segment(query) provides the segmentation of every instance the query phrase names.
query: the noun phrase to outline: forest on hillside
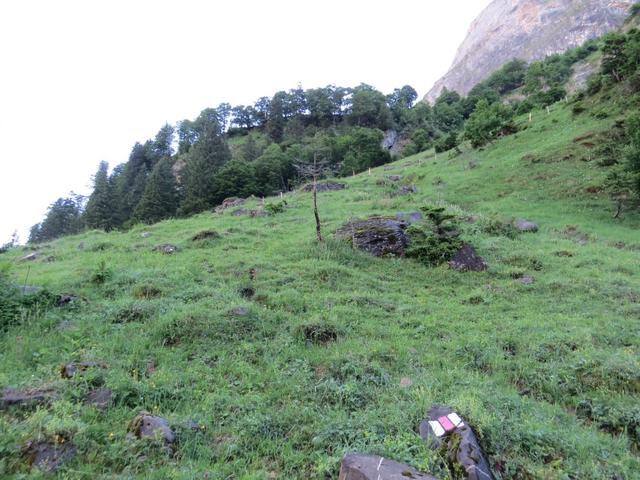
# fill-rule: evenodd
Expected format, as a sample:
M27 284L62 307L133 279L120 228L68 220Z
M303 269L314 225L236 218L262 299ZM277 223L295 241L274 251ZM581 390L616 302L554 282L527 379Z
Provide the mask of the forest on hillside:
M75 195L59 198L49 206L45 219L31 228L29 242L40 242L88 229L126 229L137 223L152 223L171 217L192 215L212 208L228 197L269 196L290 190L307 181L305 166L318 161L325 176L347 176L387 163L395 155L406 156L434 148L437 153L458 149L459 143L467 141L477 149L501 136L515 133L513 118L564 100L576 103L575 112L579 114L579 101L620 84L633 95L640 91L640 30L632 29L627 33L613 33L575 49L529 64L519 60L513 60L472 89L466 98L446 89L433 105L419 100L415 88L406 85L386 95L366 83L353 88L330 86L304 90L301 86L258 99L253 105L232 105L225 103L203 110L195 119L162 126L154 138L134 145L127 161L110 170L107 162L101 162L93 180L94 189L88 199ZM611 169L608 187L620 210L636 205L640 186L640 121L636 115L619 127L611 140L601 146L603 165ZM575 64L589 58L600 59L600 71L592 76L585 91L569 99L566 88ZM385 142L385 134L392 136L393 142Z

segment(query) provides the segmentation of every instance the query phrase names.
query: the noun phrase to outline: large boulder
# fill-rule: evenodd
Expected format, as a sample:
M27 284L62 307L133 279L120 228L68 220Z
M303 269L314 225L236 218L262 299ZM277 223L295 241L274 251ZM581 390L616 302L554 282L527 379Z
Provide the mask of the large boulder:
M368 252L377 257L392 256L401 257L405 255L405 251L409 241L405 231L408 226L408 222L392 217L374 217L364 220L357 220L346 224L336 231L336 237L340 239L351 241L354 246L360 249Z
M100 363L92 362L72 362L61 366L60 373L62 378L72 378L76 376L83 376L89 369L94 368L106 368L106 365Z
M464 244L449 262L449 266L453 269L461 272L470 271L485 271L488 267L488 265L484 259L476 253L474 247L469 244Z
M162 245L157 245L153 250L164 254L171 254L175 253L178 249L178 247L174 245L170 244L160 244Z
M134 418L129 426L129 430L138 438L154 438L163 439L166 444L171 444L175 442L176 436L174 432L170 427L169 422L165 419L161 417L152 415L143 411Z
M452 409L446 406L434 405L429 411L426 419L422 421L419 428L421 437L434 449L446 448L448 460L454 470L462 470L464 477L470 480L494 480L489 464L471 427Z
M57 396L55 391L50 388L37 388L21 390L8 388L2 391L0 398L0 409L3 409L11 407L31 407L39 405L47 404L54 400Z
M530 221L523 219L519 219L514 222L515 227L518 231L523 232L537 232L539 228L538 225Z
M26 457L29 464L33 467L37 467L45 472L52 473L59 469L62 465L75 457L77 450L75 446L69 442L57 443L46 441L29 441L23 448L23 452Z
M109 407L112 401L113 397L113 393L110 389L104 388L100 388L91 391L87 394L84 400L87 405L95 407L102 411L106 411Z
M437 480L436 477L420 472L408 465L404 464L375 455L347 454L343 459L341 465L339 480L409 480L413 479L420 480Z

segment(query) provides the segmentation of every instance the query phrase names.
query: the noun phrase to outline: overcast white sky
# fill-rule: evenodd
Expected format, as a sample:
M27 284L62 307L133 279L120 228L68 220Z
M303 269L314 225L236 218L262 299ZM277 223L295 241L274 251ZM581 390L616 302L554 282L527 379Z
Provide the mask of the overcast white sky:
M167 1L159 0L0 0L0 245L17 229L24 243L30 226L40 221L49 203L73 190L85 194L90 193L90 178L102 159L113 165L126 161L133 143L151 138L163 124L197 116L201 110L224 101L234 104L252 104L258 97L295 87L311 88L331 84L350 87L365 82L386 93L408 83L422 95L445 73L471 22L490 0L396 0L392 1L322 0Z

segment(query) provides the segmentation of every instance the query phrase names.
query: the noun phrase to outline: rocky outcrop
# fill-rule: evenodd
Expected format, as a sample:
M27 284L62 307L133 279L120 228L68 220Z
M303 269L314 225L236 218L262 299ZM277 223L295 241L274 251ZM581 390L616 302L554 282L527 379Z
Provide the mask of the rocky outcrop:
M409 241L405 231L408 226L407 222L391 217L373 217L365 220L357 220L346 224L336 231L336 237L345 240L350 241L354 247L368 252L377 257L385 257L389 256L398 257L403 257Z
M630 7L637 0L494 0L471 25L466 38L459 48L449 71L433 87L424 98L432 104L445 88L465 95L477 84L506 63L517 58L528 62L542 59L546 56L579 46L589 39L598 37L622 25Z
M347 454L342 461L339 476L339 480L408 480L412 479L419 480L437 480L436 477L420 472L408 465L404 464L375 455Z

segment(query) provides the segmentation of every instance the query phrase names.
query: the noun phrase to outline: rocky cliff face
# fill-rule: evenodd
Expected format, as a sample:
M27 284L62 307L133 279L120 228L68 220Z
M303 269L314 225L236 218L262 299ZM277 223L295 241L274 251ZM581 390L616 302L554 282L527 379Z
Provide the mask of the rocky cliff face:
M630 6L638 0L494 0L471 25L466 38L458 50L449 72L437 82L424 98L432 103L445 88L465 94L474 86L510 60L517 58L527 61L539 60L550 54L563 52L622 25Z

